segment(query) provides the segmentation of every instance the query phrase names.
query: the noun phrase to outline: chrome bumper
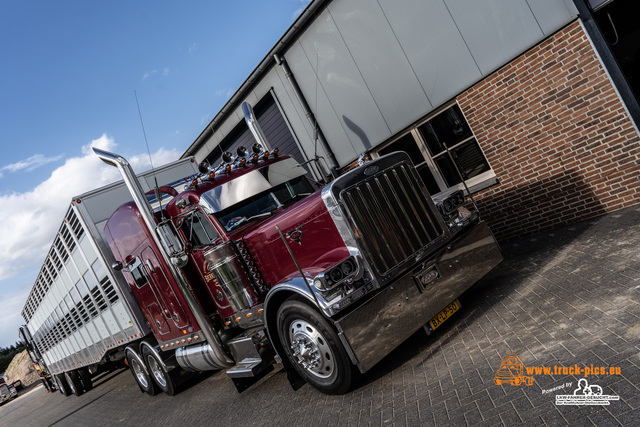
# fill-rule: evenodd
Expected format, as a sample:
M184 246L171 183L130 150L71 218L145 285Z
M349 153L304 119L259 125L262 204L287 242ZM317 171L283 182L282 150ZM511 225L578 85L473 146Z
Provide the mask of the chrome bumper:
M405 275L387 287L353 311L336 321L340 337L362 372L366 372L480 279L501 262L503 258L497 243L486 223L480 222L462 236L428 259L422 262ZM422 292L413 277L425 269L430 269L434 264L440 276L433 285L428 285Z

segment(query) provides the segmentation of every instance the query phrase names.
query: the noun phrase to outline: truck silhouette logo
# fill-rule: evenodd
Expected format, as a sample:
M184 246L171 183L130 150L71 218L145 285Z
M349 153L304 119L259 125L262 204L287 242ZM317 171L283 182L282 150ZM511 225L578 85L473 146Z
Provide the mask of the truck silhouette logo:
M496 372L494 378L495 385L499 385L506 383L516 386L518 386L524 383L528 386L532 385L535 378L524 375L525 369L524 365L519 357L516 353L512 352L502 358L500 366Z

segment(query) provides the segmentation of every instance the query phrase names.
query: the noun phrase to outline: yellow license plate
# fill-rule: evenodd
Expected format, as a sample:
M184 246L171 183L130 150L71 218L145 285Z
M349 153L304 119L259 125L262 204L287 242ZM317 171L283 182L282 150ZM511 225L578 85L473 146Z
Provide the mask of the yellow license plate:
M429 330L432 332L441 325L450 317L457 311L459 310L460 306L459 302L457 300L451 303L429 321L428 326Z

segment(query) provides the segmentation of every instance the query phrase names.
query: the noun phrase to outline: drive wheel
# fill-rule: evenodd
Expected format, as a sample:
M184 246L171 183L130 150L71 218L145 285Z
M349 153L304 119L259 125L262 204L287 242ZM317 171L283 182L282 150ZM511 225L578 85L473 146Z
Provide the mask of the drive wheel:
M165 393L172 397L175 393L175 388L172 379L168 372L164 369L163 364L152 351L145 347L142 350L144 360L149 370L150 375L157 386Z
M68 371L64 373L65 379L69 387L70 392L74 394L75 396L79 396L83 394L84 390L82 384L78 375L76 371Z
M284 302L278 311L278 335L287 357L304 380L312 386L325 394L345 394L351 386L354 373L354 369L336 333L332 327L322 315L301 301L291 299Z
M126 353L126 359L132 374L142 392L146 393L152 396L157 394L158 390L150 375L148 374L142 358L132 350L128 349Z
M65 374L56 374L55 377L56 383L59 390L61 394L65 396L69 396L71 393L69 386L65 378Z

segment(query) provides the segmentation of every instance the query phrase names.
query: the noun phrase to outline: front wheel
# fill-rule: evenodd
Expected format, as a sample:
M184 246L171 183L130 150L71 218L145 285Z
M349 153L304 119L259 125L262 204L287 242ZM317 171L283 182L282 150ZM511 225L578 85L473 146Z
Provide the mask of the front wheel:
M335 331L326 319L319 313L303 302L291 299L284 302L278 311L278 335L287 357L304 380L312 386L325 394L345 394L351 386L355 371Z

